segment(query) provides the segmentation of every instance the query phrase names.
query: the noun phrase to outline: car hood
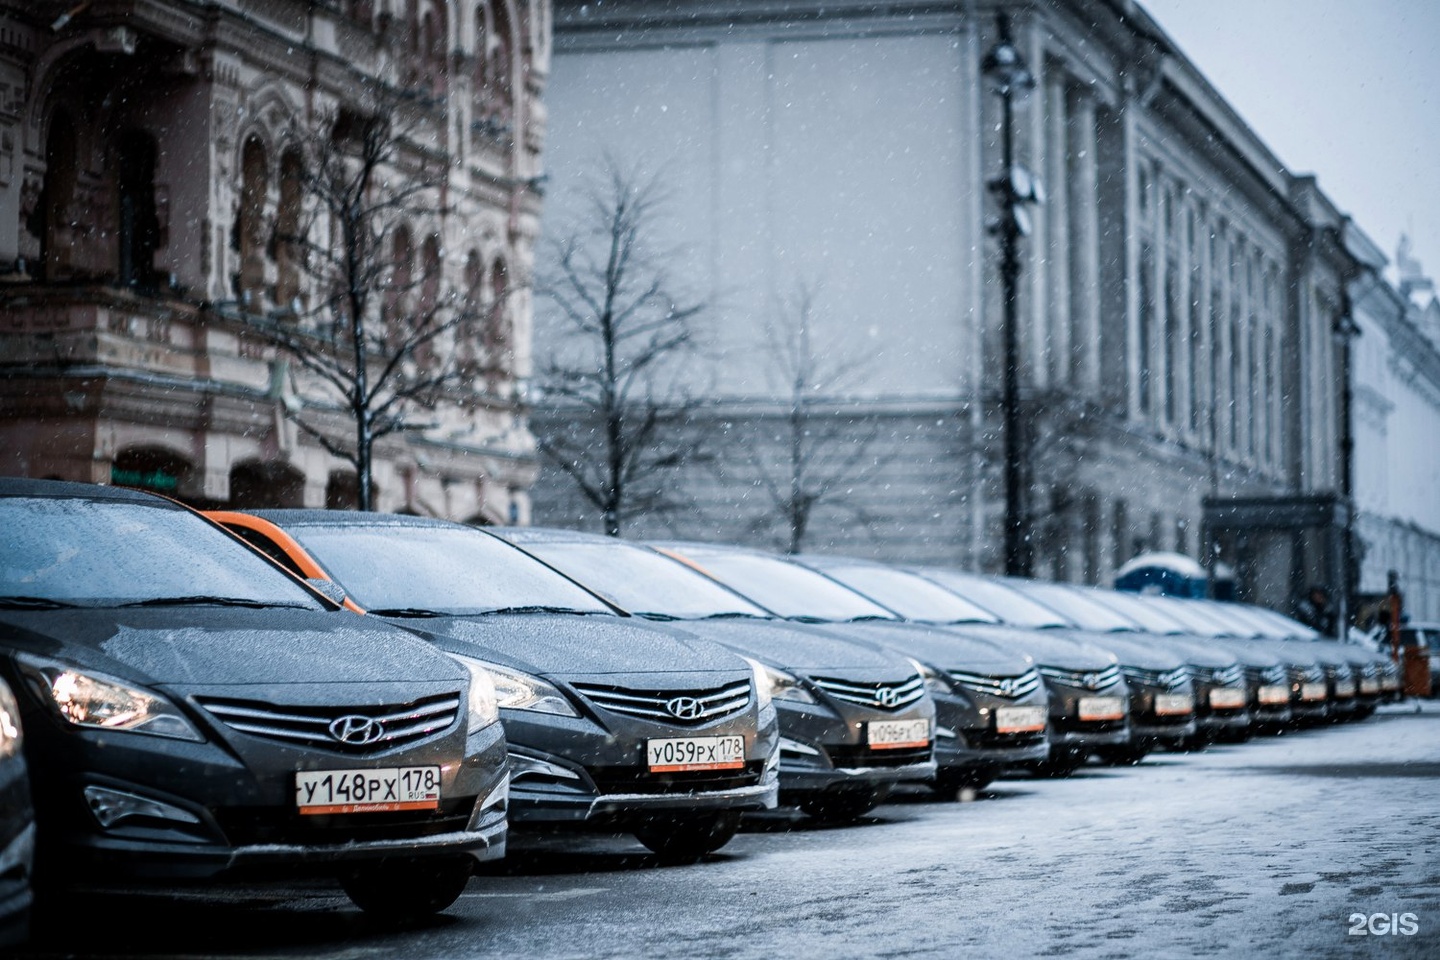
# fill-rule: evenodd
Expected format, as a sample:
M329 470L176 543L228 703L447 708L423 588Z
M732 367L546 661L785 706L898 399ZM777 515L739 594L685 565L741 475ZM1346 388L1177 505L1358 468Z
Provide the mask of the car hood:
M1099 632L1067 629L1056 632L1068 638L1109 652L1124 666L1148 671L1167 672L1183 667L1186 663L1199 662L1184 655L1179 644L1171 637L1130 631L1122 632ZM1233 658L1225 658L1225 664L1234 663Z
M817 627L841 636L880 644L942 670L963 670L998 676L1012 676L1021 674L1033 668L1034 663L1024 654L966 634L948 626L932 625L912 622L875 620L871 621L824 623Z
M1028 655L1037 664L1069 670L1087 671L1102 670L1116 664L1117 659L1104 648L1077 638L1074 631L1059 629L1030 629L997 624L967 624L949 628L988 641L1012 652Z
M742 619L724 620L684 621L683 629L719 643L741 654L790 672L837 670L874 670L877 678L914 675L914 667L899 653L887 650L871 642L845 636L830 629L828 625L808 625L776 620Z
M9 648L132 681L153 685L203 686L421 681L454 681L465 676L457 664L404 631L342 611L332 613L286 608L248 608L188 606L132 609L101 608L48 611L5 612L0 615L0 643Z
M494 614L416 619L395 619L391 621L434 640L443 650L493 662L535 675L564 677L649 673L731 672L748 669L736 654L677 625L606 615L526 614Z

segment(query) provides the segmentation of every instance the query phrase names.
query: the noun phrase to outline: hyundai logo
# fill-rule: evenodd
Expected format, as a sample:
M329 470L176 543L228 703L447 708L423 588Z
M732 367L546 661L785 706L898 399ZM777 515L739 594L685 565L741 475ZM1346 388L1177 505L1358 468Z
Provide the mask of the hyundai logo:
M1088 688L1093 689L1097 689L1100 683L1100 675L1095 673L1088 673L1082 679L1083 685Z
M892 708L896 706L900 696L894 687L882 687L877 689L875 699L878 705L888 708Z
M1001 681L998 687L998 691L1001 696L1010 697L1014 695L1015 687L1015 680L1008 678Z
M693 697L681 696L669 700L665 705L668 712L678 719L687 721L699 719L702 714L702 707L699 701Z
M373 743L381 739L385 733L383 723L365 715L345 715L331 722L328 728L331 738L348 745L359 746Z

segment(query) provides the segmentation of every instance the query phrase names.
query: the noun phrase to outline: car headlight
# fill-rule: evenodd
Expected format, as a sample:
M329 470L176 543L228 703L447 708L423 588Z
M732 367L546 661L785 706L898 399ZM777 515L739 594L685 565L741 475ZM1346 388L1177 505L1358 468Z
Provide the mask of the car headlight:
M499 719L499 708L496 688L489 669L481 662L454 654L454 658L468 670L470 677L468 704L469 718L467 732L473 734Z
M499 708L528 711L555 715L577 717L578 713L572 704L557 687L538 677L488 662L476 660L472 662L489 674L493 685L495 698Z
M768 668L752 658L744 657L752 672L753 683L756 693L758 709L763 709L772 704L772 696L773 686Z
M945 674L941 671L912 658L907 658L924 681L925 688L931 692L948 694L953 692L953 686Z
M134 687L115 679L79 671L58 663L21 657L19 662L22 669L48 703L64 721L76 727L113 730L200 742L205 738L179 709L161 695Z
M772 700L784 700L815 705L816 700L804 687L799 679L791 674L751 659L752 668L759 668L756 677L757 689L763 690L760 701L762 707Z

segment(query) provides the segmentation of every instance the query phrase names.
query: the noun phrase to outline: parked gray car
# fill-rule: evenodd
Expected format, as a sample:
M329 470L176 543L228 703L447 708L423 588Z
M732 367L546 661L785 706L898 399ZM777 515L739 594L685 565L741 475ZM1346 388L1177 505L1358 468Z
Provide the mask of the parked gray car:
M832 629L782 620L681 562L649 548L598 535L532 528L509 528L492 531L632 614L649 619L683 623L685 630L718 642L762 665L770 683L781 732L780 802L795 804L818 820L853 820L878 804L896 782L930 780L936 773L933 750L935 708L919 663L878 645L843 636Z

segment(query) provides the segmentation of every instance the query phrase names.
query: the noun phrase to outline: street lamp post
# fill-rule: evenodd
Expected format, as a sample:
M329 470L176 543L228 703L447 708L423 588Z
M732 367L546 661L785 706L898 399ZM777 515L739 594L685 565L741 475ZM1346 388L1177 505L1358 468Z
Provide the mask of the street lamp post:
M1028 576L1031 572L1031 552L1027 541L1026 494L1026 455L1022 434L1024 427L1019 406L1018 282L1021 270L1018 241L1029 232L1028 205L1041 200L1036 180L1014 161L1013 102L1035 87L1035 80L1011 38L1009 20L1003 12L997 17L999 37L982 62L982 71L1001 100L1003 173L988 184L1000 204L1001 216L994 229L1000 240L1001 252L1000 270L1004 304L1003 348L1004 352L1003 388L1005 518L1004 533L1005 573L1010 576Z

